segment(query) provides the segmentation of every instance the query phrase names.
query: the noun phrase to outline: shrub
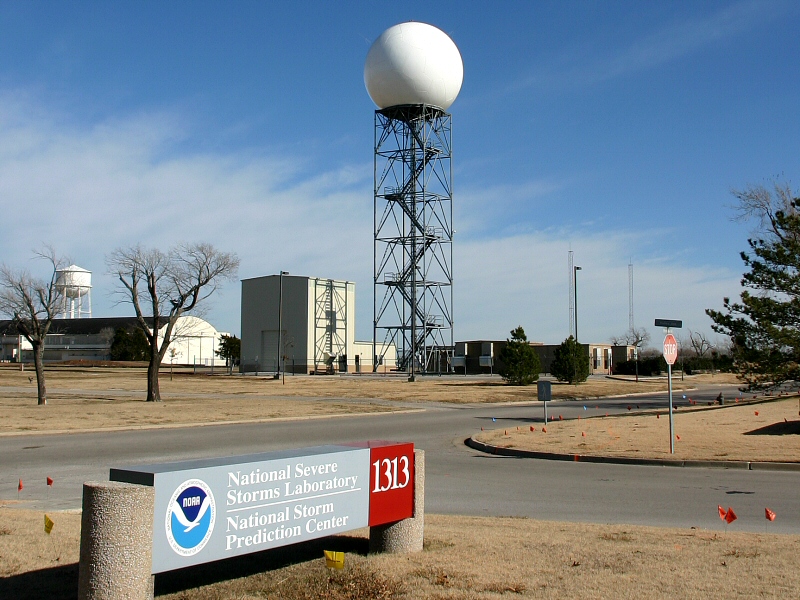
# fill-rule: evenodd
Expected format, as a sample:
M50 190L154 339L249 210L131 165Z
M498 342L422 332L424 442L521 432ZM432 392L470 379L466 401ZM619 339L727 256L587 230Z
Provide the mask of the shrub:
M523 327L519 326L511 331L511 338L499 352L499 373L510 385L529 385L539 379L540 361L537 352L528 342Z
M567 381L570 383L578 383L586 381L590 372L590 358L586 347L580 344L571 335L554 351L554 358L550 368L551 373L560 381Z

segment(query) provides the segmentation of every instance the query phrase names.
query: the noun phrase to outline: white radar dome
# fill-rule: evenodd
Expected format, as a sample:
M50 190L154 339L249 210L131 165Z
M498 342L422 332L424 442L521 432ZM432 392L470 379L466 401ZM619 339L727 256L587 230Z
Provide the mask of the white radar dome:
M384 31L369 49L365 63L364 74L365 85L372 100L380 108L406 104L426 104L436 106L446 110L456 99L463 81L463 62L459 51L452 39L439 29L431 25L418 22L408 22L395 25Z

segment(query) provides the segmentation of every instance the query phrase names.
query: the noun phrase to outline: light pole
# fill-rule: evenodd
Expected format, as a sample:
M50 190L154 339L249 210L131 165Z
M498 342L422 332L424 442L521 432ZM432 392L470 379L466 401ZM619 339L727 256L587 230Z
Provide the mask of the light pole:
M583 269L579 266L575 266L573 276L574 290L575 324L575 341L578 342L578 318L577 295L577 271Z
M281 368L281 358L282 316L282 284L283 276L289 274L288 272L280 271L279 296L279 311L278 309L279 317L278 322L279 328L278 332L277 365L275 379L280 378Z
M578 385L577 373L578 375L578 365L577 361L580 354L580 346L578 342L578 317L577 294L577 271L583 269L579 266L574 266L573 277L574 288L575 330L575 340L578 351L578 356L575 357L575 384Z

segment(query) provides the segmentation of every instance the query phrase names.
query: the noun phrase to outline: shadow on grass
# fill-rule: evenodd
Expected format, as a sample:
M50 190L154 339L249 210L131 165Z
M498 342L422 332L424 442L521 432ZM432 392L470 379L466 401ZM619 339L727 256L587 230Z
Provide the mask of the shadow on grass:
M800 435L800 421L786 421L775 423L750 431L744 433L744 435Z
M509 386L503 381L470 381L466 380L461 382L444 383L440 384L444 387L508 387L512 389L527 387L530 386Z
M323 550L332 550L367 556L369 541L365 538L346 536L335 536L209 563L157 575L155 579L155 596L175 593L228 580L249 576L316 559L323 560ZM0 598L12 600L76 600L78 590L78 563L28 572L0 579Z
M155 596L175 593L190 589L265 572L316 559L323 561L323 550L331 550L367 556L369 544L368 538L347 536L337 536L306 542L200 565L157 575L155 579Z
M7 577L0 578L0 598L20 600L37 600L45 598L49 600L73 600L77 598L78 584L78 563L73 563L65 565L33 571Z

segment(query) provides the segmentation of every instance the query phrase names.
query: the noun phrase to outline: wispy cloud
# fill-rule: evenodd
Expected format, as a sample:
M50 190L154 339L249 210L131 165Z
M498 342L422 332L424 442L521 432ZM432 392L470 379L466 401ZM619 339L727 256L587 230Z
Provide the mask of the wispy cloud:
M644 35L625 46L603 50L592 47L577 47L549 59L546 64L539 63L530 71L504 87L498 94L505 96L527 89L533 88L551 93L560 93L566 90L586 87L651 69L689 55L705 47L740 34L778 18L797 7L789 2L765 2L757 0L745 0L720 9L710 14L673 22L655 31Z
M661 333L652 327L654 318L679 318L695 330L709 331L710 322L703 312L708 307L719 308L725 295L735 295L739 287L739 276L727 269L675 263L665 256L648 259L636 258L637 248L645 237L664 237L663 232L645 231L640 232L575 230L556 232L535 232L509 237L462 242L455 247L457 282L455 293L457 305L459 339L503 337L516 325L523 325L531 338L553 344L567 337L569 318L569 278L567 254L570 247L574 252L575 264L583 267L578 276L579 333L582 339L601 342L625 331L628 326L628 261L634 256L634 314L636 325L651 328L654 339Z
M242 260L241 277L254 277L286 270L298 274L348 279L357 283L358 336L369 337L372 312L372 164L352 164L333 170L316 170L309 159L265 154L198 153L185 150L192 135L177 114L146 114L80 127L29 102L0 104L0 191L4 228L0 241L0 257L11 265L29 265L30 250L46 241L94 273L94 314L123 314L110 295L116 283L105 272L104 256L115 248L139 243L164 248L178 241L209 241L224 250L237 252ZM645 325L655 316L683 318L696 329L708 328L703 308L720 305L723 295L736 295L739 275L701 265L684 266L671 258L650 251L647 263L633 250L665 234L657 230L631 232L615 229L544 230L519 207L524 202L534 203L563 186L562 182L532 181L522 185L460 190L459 201L465 209L499 206L504 217L520 220L518 229L487 227L463 213L456 222L455 266L456 338L503 337L514 325L523 324L533 339L555 342L566 337L568 314L566 253L571 244L581 265L579 303L581 330L589 339L602 340L627 328L627 261L632 254L636 262L637 314ZM239 284L230 284L214 302L208 318L223 330L239 331Z

